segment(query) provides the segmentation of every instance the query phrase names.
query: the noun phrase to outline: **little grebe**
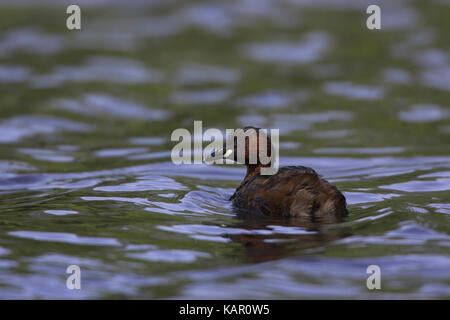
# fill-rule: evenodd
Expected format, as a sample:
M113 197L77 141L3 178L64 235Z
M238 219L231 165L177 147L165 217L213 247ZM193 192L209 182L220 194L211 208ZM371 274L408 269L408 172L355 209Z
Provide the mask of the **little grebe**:
M270 167L272 162L261 161L257 152L256 161L249 161L250 149L263 147L267 143L266 155L271 158L272 145L269 137L265 136L264 140L260 138L264 134L260 128L246 127L242 130L245 134L245 157L238 160L237 140L234 136L234 149L229 149L225 154L221 153L223 158L232 158L234 162L239 162L246 165L247 171L245 178L229 200L233 200L233 205L241 213L272 215L300 218L312 223L335 223L341 221L348 213L346 206L346 199L338 189L323 179L311 168L300 166L289 166L280 168L276 174L270 175L261 175L261 170L266 167ZM255 132L255 134L246 135L249 132ZM213 152L212 157L218 156Z

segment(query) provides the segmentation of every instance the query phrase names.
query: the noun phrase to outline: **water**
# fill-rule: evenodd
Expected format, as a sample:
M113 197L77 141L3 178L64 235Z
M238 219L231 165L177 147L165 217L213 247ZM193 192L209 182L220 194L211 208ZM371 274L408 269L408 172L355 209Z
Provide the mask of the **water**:
M239 1L110 1L108 8L103 1L79 1L82 11L82 31L65 30L65 1L0 1L0 298L21 298L231 298L388 298L450 298L449 216L450 212L450 80L449 29L450 3L446 1L375 1L382 7L382 31L370 31L365 28L366 1L243 0ZM170 160L170 132L181 127L193 131L193 120L202 120L204 128L234 128L248 124L280 129L281 165L309 165L346 193L350 215L343 223L314 230L294 220L236 217L228 200L245 173L240 166L173 165ZM82 269L82 290L66 290L66 268L74 263ZM368 291L366 267L379 264L382 274L382 290Z

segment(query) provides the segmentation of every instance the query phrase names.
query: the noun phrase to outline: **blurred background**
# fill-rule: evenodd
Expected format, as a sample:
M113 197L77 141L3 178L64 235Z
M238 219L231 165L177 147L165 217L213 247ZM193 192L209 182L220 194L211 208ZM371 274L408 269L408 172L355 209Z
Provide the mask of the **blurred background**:
M81 8L81 30L66 29L66 9L73 1L41 0L0 1L0 299L159 298L224 299L373 298L450 298L449 218L450 210L450 54L450 0L357 1L351 0L271 0L183 1L179 0L75 1ZM309 165L346 193L351 216L344 223L315 231L290 221L237 219L227 201L245 174L240 166L173 165L170 160L170 133L178 127L193 131L193 120L202 120L204 128L236 128L248 125L280 129L280 165ZM72 264L81 266L83 290L67 290L65 269ZM381 30L366 29L366 9L371 3L381 6ZM373 264L381 267L382 290L368 291L366 267Z

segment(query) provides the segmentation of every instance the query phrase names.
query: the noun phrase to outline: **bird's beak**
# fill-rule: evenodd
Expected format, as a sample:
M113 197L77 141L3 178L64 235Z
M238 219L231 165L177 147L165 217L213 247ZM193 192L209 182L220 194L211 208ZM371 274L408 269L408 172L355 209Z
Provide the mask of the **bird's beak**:
M213 164L215 161L223 159L226 159L232 155L233 151L232 149L227 149L223 148L218 150L213 151L210 155L205 157L204 161L208 164Z
M224 159L228 158L233 152L233 150L229 149L228 149L223 156Z

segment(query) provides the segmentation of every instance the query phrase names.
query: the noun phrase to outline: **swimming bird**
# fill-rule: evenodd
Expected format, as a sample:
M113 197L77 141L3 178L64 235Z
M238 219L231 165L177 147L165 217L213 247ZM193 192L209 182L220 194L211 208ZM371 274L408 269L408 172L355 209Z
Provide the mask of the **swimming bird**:
M237 153L243 149L238 149L238 140L236 136L231 138L235 140L232 148L215 152L211 156L217 159L217 156L231 159L235 162L243 164L248 168L243 180L230 199L235 209L240 213L257 214L273 216L296 217L312 223L333 223L340 222L348 213L346 206L346 199L338 189L325 180L312 168L301 166L288 166L279 168L277 173L270 175L262 175L262 170L271 166L274 161L262 161L259 151L264 148L267 157L271 157L273 150L270 138L260 128L246 127L242 131L245 138L244 153L240 158ZM252 160L251 153L256 151L257 157Z

